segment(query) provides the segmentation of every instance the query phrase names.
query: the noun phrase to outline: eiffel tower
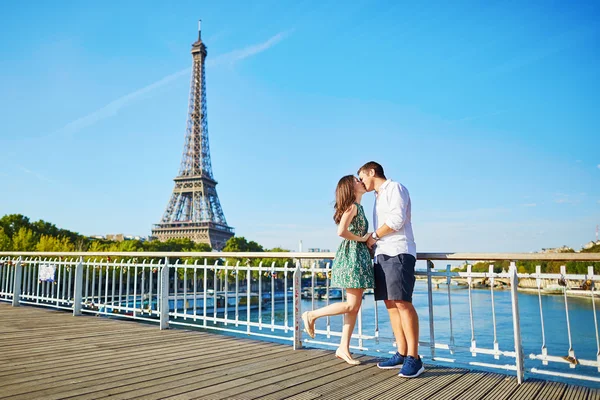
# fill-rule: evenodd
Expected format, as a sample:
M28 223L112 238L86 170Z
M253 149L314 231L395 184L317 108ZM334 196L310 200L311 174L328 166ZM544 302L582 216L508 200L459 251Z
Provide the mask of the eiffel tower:
M228 239L234 236L234 229L227 224L216 190L217 181L213 177L209 150L205 77L205 61L207 54L206 46L201 39L201 26L199 21L198 39L192 46L193 67L189 103L189 109L183 154L179 174L175 179L175 187L160 223L155 225L152 231L152 235L161 241L178 238L188 238L197 243L208 243L213 249L221 250Z

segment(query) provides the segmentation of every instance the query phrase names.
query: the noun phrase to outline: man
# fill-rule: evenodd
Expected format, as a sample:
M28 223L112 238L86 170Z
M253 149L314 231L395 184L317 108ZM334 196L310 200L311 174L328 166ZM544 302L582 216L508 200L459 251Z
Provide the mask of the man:
M411 203L408 190L402 185L385 177L383 167L374 161L367 163L358 170L358 175L368 191L376 191L373 226L377 228L368 239L367 244L369 248L375 247L375 262L374 266L375 286L375 300L383 300L388 311L397 346L397 353L388 360L378 363L379 368L384 369L401 368L399 376L411 378L418 376L425 371L418 353L418 341L419 325L418 316L412 302L412 297L415 281L416 246L413 234L411 220Z

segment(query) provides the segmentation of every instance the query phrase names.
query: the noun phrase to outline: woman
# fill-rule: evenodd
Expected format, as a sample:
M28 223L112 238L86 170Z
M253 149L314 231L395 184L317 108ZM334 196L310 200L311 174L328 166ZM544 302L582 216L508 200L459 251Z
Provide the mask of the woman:
M358 312L360 308L364 289L374 287L373 269L370 254L365 242L368 237L368 223L363 208L360 204L362 197L366 190L363 184L355 176L349 175L340 179L336 189L336 195L335 210L333 219L338 226L338 235L344 238L337 251L332 270L331 287L346 288L346 301L332 304L316 310L306 312L302 314L305 330L311 338L315 338L315 321L321 317L345 314L343 330L340 344L334 355L352 365L357 365L361 363L351 357L349 347Z

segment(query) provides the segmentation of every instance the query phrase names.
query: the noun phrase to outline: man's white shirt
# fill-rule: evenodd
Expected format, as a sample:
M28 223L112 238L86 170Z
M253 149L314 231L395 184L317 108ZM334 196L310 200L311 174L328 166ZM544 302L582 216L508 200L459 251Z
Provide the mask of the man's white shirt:
M380 187L375 197L374 218L373 217L374 225L378 228L385 224L395 231L377 240L375 256L382 254L393 256L400 254L412 254L416 259L416 246L413 233L411 219L411 203L408 190L401 184L388 179Z

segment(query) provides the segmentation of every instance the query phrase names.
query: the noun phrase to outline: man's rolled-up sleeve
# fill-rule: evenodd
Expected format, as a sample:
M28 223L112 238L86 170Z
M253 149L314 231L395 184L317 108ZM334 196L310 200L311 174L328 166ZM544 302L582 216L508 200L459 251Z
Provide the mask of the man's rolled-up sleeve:
M388 204L390 208L388 217L385 222L386 225L395 231L401 230L406 219L407 205L409 200L406 192L401 190L400 185L395 185L389 189L388 200Z

